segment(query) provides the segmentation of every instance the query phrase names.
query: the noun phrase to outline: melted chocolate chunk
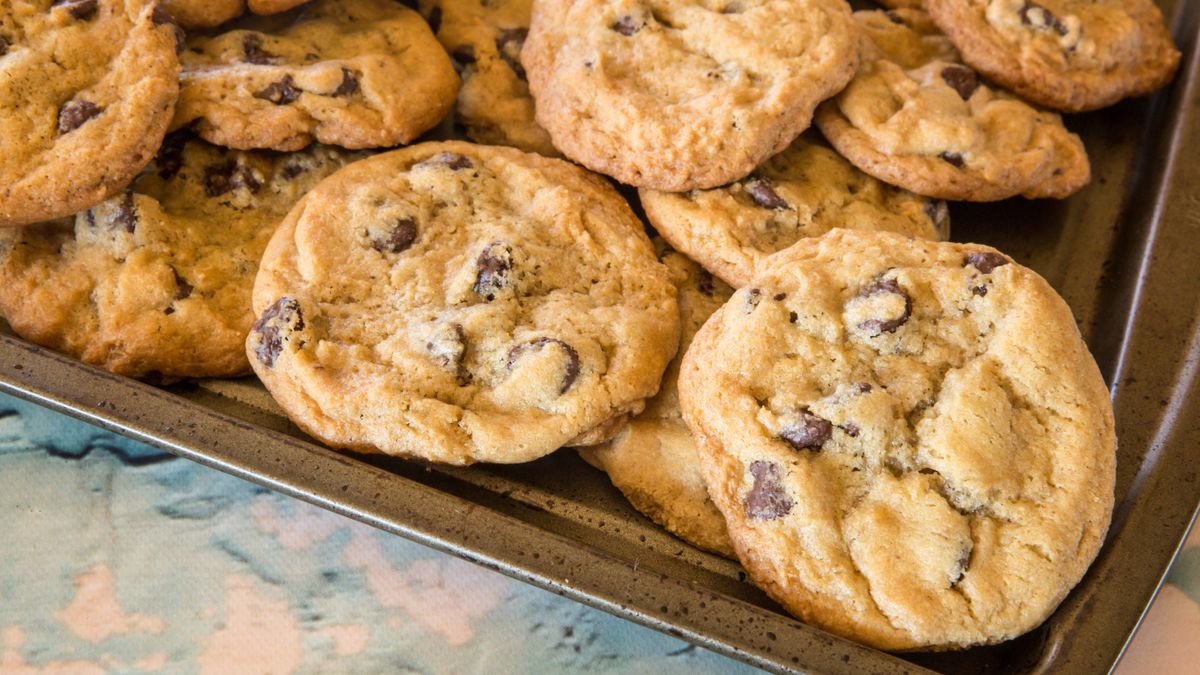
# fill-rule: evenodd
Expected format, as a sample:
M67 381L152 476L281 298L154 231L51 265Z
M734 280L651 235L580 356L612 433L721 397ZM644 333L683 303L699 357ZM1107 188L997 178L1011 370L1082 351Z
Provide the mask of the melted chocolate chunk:
M1022 23L1040 30L1053 30L1061 36L1067 35L1069 31L1068 27L1060 21L1058 17L1047 8L1034 2L1026 2L1018 11Z
M261 183L255 176L251 168L231 159L223 163L210 166L205 170L205 191L208 197L217 197L237 189L248 189L255 194L261 187Z
M193 135L186 129L181 129L166 136L155 160L159 176L164 179L170 179L177 175L182 168L184 148Z
M262 315L253 323L252 332L258 336L254 351L259 361L267 367L272 367L283 348L283 342L287 334L304 328L303 314L297 300L287 297L282 297L264 311Z
M947 151L940 154L939 157L956 168L962 168L966 165L963 156L959 153L951 152Z
M761 299L762 291L757 288L752 288L748 290L746 297L744 309L745 313L750 313L757 307Z
M471 160L467 157L456 153L446 152L441 152L415 165L414 168L419 167L446 167L452 170L458 170L474 168Z
M912 306L911 299L903 290L894 279L885 279L873 283L864 288L858 293L857 297L862 298L883 294L894 294L904 298L904 311L899 317L887 319L883 318L874 318L868 319L857 325L859 329L869 331L872 337L876 337L884 332L893 333L910 319Z
M941 75L943 81L957 92L964 101L969 100L971 96L978 88L980 84L978 77L974 70L963 65L951 64L943 68Z
M482 251L476 261L477 275L473 288L474 292L489 301L494 300L497 292L509 286L511 282L510 274L513 266L512 247L499 241L493 241Z
M128 233L134 233L138 219L132 191L127 190L124 194L113 216L113 225L122 228Z
M51 6L64 6L72 17L79 20L89 20L96 15L98 8L98 0L55 0Z
M776 293L772 298L775 302L780 302L786 299L787 295L788 294L780 292L782 293Z
M775 210L788 209L788 203L779 196L774 190L771 182L767 179L759 177L751 177L743 183L744 188L758 206Z
M401 253L411 247L418 235L418 228L414 220L410 218L404 218L396 221L386 235L380 238L372 239L372 247L379 252Z
M262 48L262 36L255 33L247 33L243 39L243 49L245 62L257 65L265 65L274 63L278 56Z
M524 344L515 346L509 351L507 359L507 367L511 370L519 359L530 350L539 351L549 346L557 346L565 352L568 360L559 389L559 395L566 393L572 386L578 377L580 370L580 362L577 351L568 344L558 339L542 337Z
M352 95L360 91L360 74L348 68L342 68L343 77L342 81L338 87L332 94L336 97L344 97Z
M526 80L526 73L519 59L521 50L528 33L528 28L521 28L503 29L496 41L496 46L501 57L509 66L520 80Z
M626 15L621 17L609 27L624 36L631 36L638 32L645 24L636 20L633 16Z
M989 274L995 269L1001 266L1007 265L1010 261L1004 256L1000 254L992 252L974 252L967 255L964 265L969 265L973 266L983 274Z
M797 450L820 450L824 443L831 439L833 426L831 422L815 415L806 410L800 410L792 422L779 431L779 437Z
M186 36L184 31L167 9L160 4L155 6L151 16L152 24L159 25L169 25L172 27L176 41L176 52L181 54L186 46Z
M463 66L475 64L477 60L473 44L463 44L453 49L450 53L451 57L459 64Z
M299 98L302 91L294 86L294 81L291 75L285 75L281 81L269 85L260 91L254 94L255 98L267 100L277 105L282 105L289 104L295 101Z
M77 129L102 112L103 108L89 101L81 99L75 99L64 104L59 112L57 125L59 134L66 134Z
M774 462L758 460L751 463L750 472L754 480L754 484L746 496L744 505L747 517L760 520L772 520L785 516L794 507L794 502L787 494L781 483L781 468Z

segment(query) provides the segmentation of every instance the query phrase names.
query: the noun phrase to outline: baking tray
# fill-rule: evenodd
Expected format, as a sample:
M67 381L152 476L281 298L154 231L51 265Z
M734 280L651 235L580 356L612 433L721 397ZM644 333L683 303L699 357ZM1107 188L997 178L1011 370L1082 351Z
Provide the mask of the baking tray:
M684 545L633 511L604 477L566 450L527 465L445 468L379 457L338 454L315 443L287 421L255 380L204 381L157 388L91 368L0 331L0 390L32 401L465 559L768 670L779 672L878 673L951 672L1105 672L1115 664L1153 597L1200 504L1200 400L1196 381L1200 360L1200 248L1200 96L1196 89L1200 3L1177 0L1161 3L1185 56L1175 85L1151 99L1130 101L1067 122L1084 137L1093 161L1094 181L1087 189L1066 201L951 206L955 240L993 244L1044 275L1069 303L1110 387L1116 411L1119 453L1115 517L1103 550L1085 578L1044 626L1003 645L942 654L886 654L834 636L796 621L746 581L738 565Z

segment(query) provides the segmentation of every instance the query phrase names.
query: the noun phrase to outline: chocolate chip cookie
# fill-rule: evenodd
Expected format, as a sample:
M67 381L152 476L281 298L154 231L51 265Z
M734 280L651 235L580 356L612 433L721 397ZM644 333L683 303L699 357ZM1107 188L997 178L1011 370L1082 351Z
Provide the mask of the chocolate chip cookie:
M962 53L964 61L990 79L1040 105L1068 112L1080 112L1108 106L1126 97L1142 96L1158 89L1171 80L1181 58L1165 26L1161 12L1151 0L927 0L926 10Z
M150 0L77 0L73 2L42 0L14 0L0 4L0 226L17 226L67 216L97 204L123 189L152 158L166 131L178 92L177 25Z
M843 0L585 0L535 0L531 27L521 56L536 104L536 121L549 132L555 146L571 159L629 185L672 192L715 187L744 177L767 158L781 151L810 124L814 107L844 86L856 69L857 29Z
M1040 625L1081 577L1101 546L1111 516L1115 475L1115 436L1109 395L1066 304L1039 275L985 246L931 242L883 232L835 230L819 239L806 239L778 254L702 328L682 362L679 389L684 419L699 439L705 483L727 523L740 559L758 585L800 618L836 633L885 650L951 649L1006 640Z
M242 15L245 9L245 0L160 0L160 4L163 9L169 12L180 25L186 28L212 28Z
M883 183L861 172L813 135L804 134L785 150L758 167L748 178L716 189L674 193L640 190L641 203L652 225L671 244L735 287L747 284L761 260L805 237L818 236L836 227L885 230L928 239L946 239L949 231L949 211L944 201L924 198Z
M607 182L568 163L508 148L450 142L423 144L377 156L345 168L315 188L288 216L268 246L254 287L253 304L257 319L246 345L254 369L287 414L304 430L333 446L457 464L529 461L565 445L599 443L619 430L620 418L639 412L654 393L678 343L679 321L674 288L635 215Z
M423 14L433 14L440 18L437 36L458 67L463 83L458 95L456 110L456 123L463 127L470 138L481 143L507 145L549 156L559 156L547 133L534 120L534 104L519 56L528 32L532 0L434 0L422 4Z
M149 167L126 192L69 219L0 231L0 311L20 336L123 375L161 379L232 376L249 372L243 344L251 324L250 292L259 259L276 225L306 190L355 156L343 151L317 145L297 154L228 151L183 134L172 134Z
M864 33L862 67L845 90L818 110L817 124L836 149L859 168L886 182L928 196L951 200L990 201L1021 195L1030 198L1064 198L1088 183L1091 169L1082 141L1064 127L1059 115L1037 109L1007 92L993 87L960 61L957 51L921 10L901 10L855 12Z
M237 22L218 35L192 35L183 56L182 88L173 126L177 128L192 124L205 140L228 147L297 150L315 140L348 148L384 147L409 142L441 120L451 108L459 81L447 55L419 14L389 0L316 0L283 27L259 29L260 21Z
M674 534L700 548L730 557L735 555L722 516L710 498L701 475L695 440L682 419L678 401L677 381L680 361L692 338L707 318L724 304L734 290L679 253L671 250L662 240L656 240L655 244L678 289L679 311L682 330L679 352L666 371L660 392L647 402L645 410L631 421L615 438L605 444L579 450L586 460L607 473L613 483L637 509Z

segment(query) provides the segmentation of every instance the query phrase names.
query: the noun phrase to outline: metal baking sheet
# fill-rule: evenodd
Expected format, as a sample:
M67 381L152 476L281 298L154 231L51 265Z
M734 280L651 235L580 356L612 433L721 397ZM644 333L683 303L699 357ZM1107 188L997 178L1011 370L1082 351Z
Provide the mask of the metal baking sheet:
M990 243L1042 273L1069 303L1113 393L1120 449L1114 521L1104 548L1085 578L1044 626L1003 645L942 654L885 654L795 621L747 582L738 565L686 546L633 511L603 476L566 450L527 465L444 468L372 456L338 454L315 443L287 421L255 380L207 381L158 388L109 374L0 333L0 389L471 561L774 672L883 673L954 672L1105 672L1115 664L1158 588L1200 504L1200 274L1200 124L1197 80L1200 4L1174 0L1161 3L1185 56L1175 85L1155 97L1067 120L1084 137L1093 162L1093 184L1066 202L1009 202L987 205L951 205L955 240Z

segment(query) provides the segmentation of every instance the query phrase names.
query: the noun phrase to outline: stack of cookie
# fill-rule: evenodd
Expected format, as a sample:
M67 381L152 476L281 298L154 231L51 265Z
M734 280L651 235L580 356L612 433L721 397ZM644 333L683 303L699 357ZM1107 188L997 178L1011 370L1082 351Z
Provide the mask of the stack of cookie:
M1157 89L1171 78L1179 58L1150 0L928 0L927 9L853 12L843 0L421 0L414 11L390 0L234 0L16 0L0 8L0 226L0 311L19 335L124 375L160 381L256 373L295 424L334 447L452 464L528 462L570 445L607 473L638 509L697 546L741 560L754 581L798 617L882 649L947 649L1006 640L1043 622L1096 556L1112 510L1115 440L1106 389L1065 304L1039 276L991 248L949 242L949 200L1067 197L1090 180L1087 151L1055 111L1083 112ZM454 109L454 129L477 142L429 141L378 155L372 151L417 141ZM634 188L656 240L610 179Z

